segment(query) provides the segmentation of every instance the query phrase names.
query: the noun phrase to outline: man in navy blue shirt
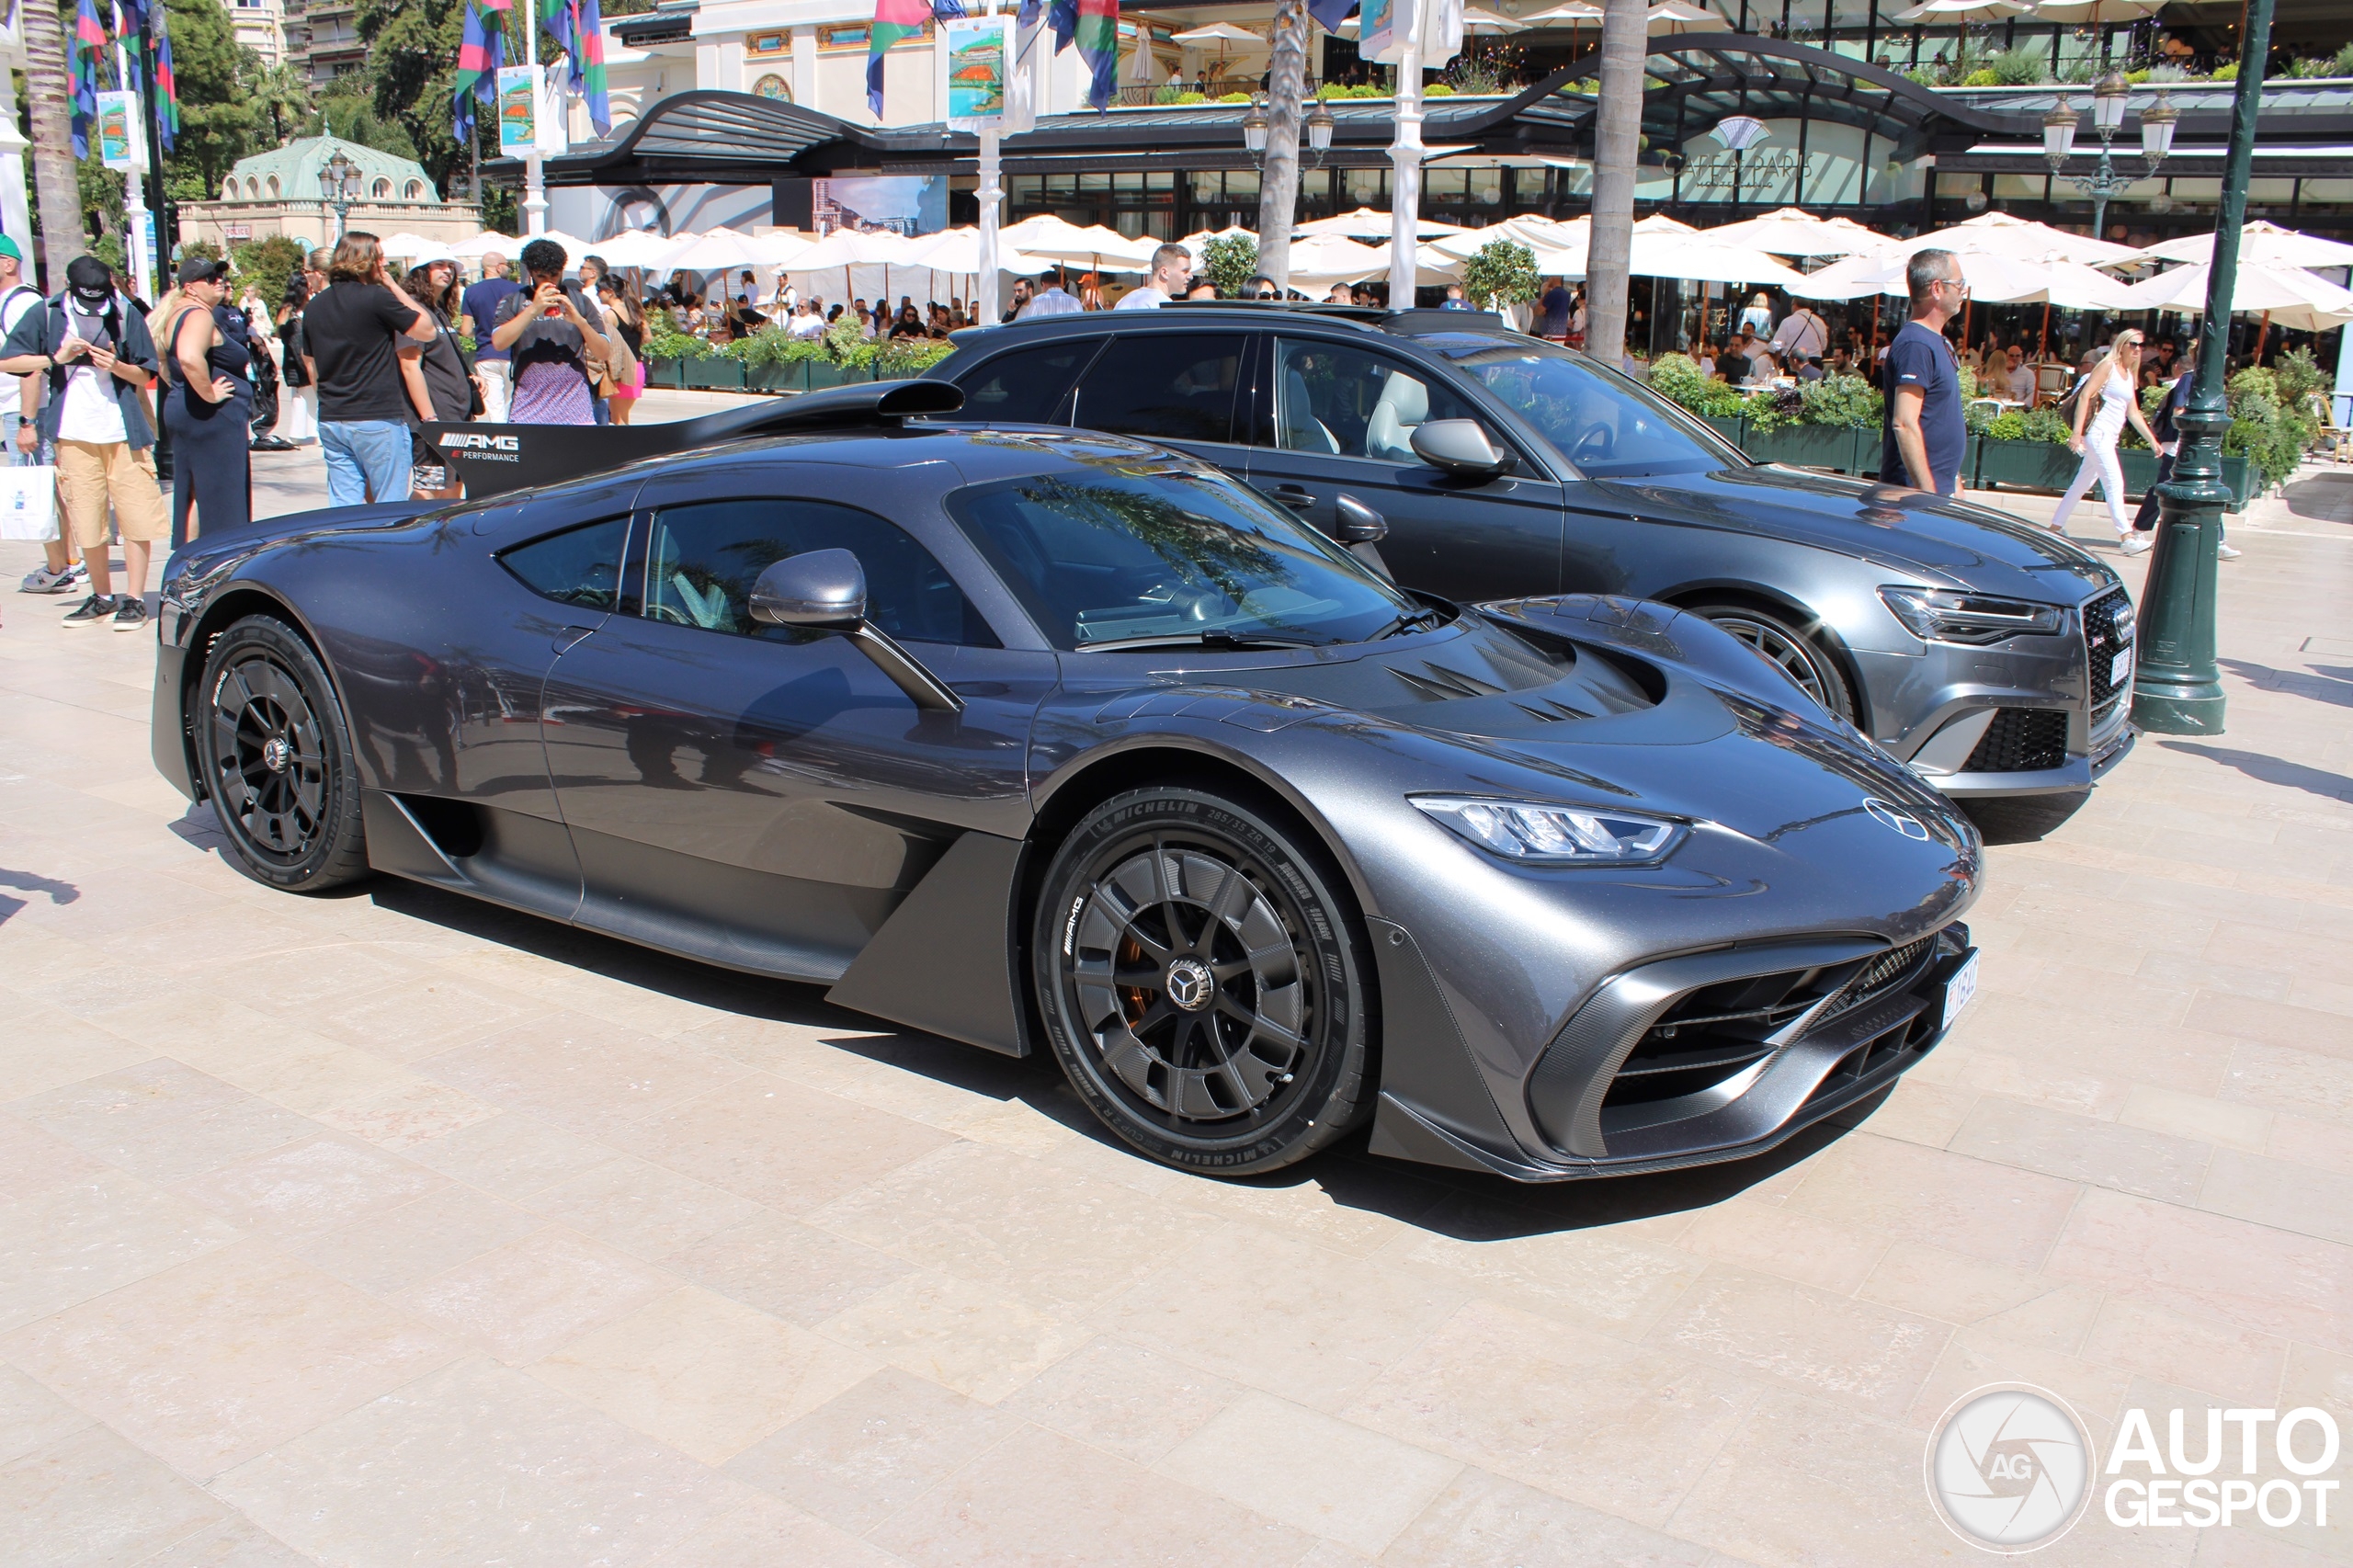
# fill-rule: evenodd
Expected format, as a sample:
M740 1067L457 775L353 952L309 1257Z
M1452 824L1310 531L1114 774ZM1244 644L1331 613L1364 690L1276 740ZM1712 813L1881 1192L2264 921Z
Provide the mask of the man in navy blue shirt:
M503 255L493 250L483 256L483 278L463 290L460 306L464 330L476 340L475 368L479 372L484 404L483 420L494 423L506 423L512 390L510 354L491 343L491 334L501 306L508 297L524 291L506 276L508 263Z
M1957 256L1948 251L1931 248L1915 252L1906 269L1912 318L1892 341L1884 360L1885 414L1881 475L1882 483L1904 484L1942 495L1957 495L1959 472L1967 439L1955 358L1943 331L1948 322L1961 310L1967 292Z

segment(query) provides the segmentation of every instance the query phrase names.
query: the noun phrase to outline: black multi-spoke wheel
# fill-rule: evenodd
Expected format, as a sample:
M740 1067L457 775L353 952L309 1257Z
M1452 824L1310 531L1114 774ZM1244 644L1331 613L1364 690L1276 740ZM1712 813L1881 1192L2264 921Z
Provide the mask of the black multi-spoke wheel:
M1095 808L1061 846L1045 877L1033 944L1037 991L1051 1044L1074 1086L1111 1129L1154 1158L1190 1168L1245 1172L1286 1165L1340 1136L1357 1118L1371 1024L1370 971L1355 910L1323 858L1266 816L1212 794L1179 788L1127 792Z
M237 622L215 640L207 662L192 731L207 791L239 864L257 880L291 891L319 891L364 874L367 869L349 738L332 685L312 650L282 621L257 616Z
M1712 603L1692 606L1693 611L1742 642L1768 662L1776 665L1820 706L1836 717L1852 721L1857 715L1848 687L1834 657L1816 639L1780 616L1744 603Z

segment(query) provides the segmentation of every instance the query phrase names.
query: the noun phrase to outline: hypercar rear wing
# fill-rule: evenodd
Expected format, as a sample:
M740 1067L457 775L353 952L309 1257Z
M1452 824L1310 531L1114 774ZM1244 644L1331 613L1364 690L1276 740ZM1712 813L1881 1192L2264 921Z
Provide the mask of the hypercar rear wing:
M565 481L645 459L764 436L893 425L911 417L954 413L964 403L961 388L944 381L913 380L857 384L774 399L688 420L665 424L585 426L503 424L426 424L426 436L472 499L540 484Z

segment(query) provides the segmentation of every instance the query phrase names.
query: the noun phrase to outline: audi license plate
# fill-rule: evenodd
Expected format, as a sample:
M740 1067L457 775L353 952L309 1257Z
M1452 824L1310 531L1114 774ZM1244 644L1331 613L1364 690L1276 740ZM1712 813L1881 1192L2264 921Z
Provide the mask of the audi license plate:
M1978 983L1980 953L1972 951L1962 964L1946 982L1942 1016L1945 1026L1949 1028L1972 998Z
M2112 657L2109 684L2111 690L2120 688L2130 684L2134 665L2134 647L2128 645Z

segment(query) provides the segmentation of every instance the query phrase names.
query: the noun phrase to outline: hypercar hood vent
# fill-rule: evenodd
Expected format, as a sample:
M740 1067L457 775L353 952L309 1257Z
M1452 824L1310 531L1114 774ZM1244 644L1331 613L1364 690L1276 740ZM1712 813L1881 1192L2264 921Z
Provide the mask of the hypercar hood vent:
M1443 700L1495 695L1507 689L1433 663L1425 663L1419 674L1396 666L1390 666L1392 675L1417 694L1433 700Z

